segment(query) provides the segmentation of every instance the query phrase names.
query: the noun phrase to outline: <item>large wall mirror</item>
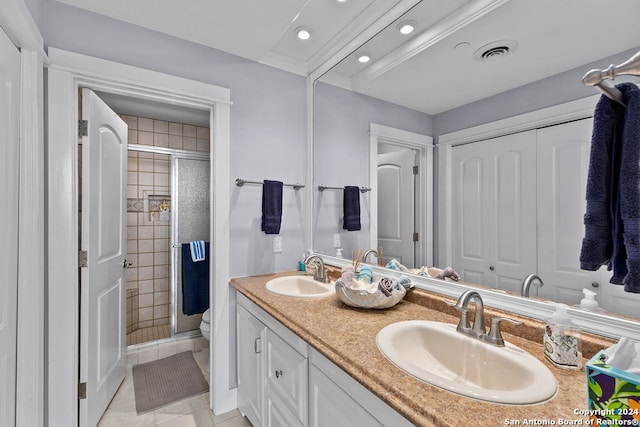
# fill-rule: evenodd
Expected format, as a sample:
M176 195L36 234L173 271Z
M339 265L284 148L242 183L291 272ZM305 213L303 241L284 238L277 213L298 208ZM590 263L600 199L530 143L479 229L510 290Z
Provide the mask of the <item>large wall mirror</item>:
M603 318L640 318L640 298L608 283L608 272L566 274L576 272L583 229L584 193L591 127L591 113L600 93L596 89L584 86L581 79L588 70L621 63L640 50L640 30L635 21L640 14L640 2L633 0L613 0L604 7L599 0L470 0L416 1L403 15L338 62L314 83L313 248L318 253L349 258L360 249L383 249L382 263L395 256L408 268L453 266L468 281L519 297L524 277L535 272L545 281L543 287L531 286L530 296L578 304L584 288L595 291L608 312L597 314ZM343 186L360 186L361 230L343 230ZM502 136L490 124L508 122L513 116L530 116L531 125L506 127ZM410 249L404 256L393 245L387 250L383 239L396 235ZM483 182L482 175L501 172L505 178L498 190ZM402 174L400 163L413 171L415 165L419 178ZM559 105L568 105L556 122L550 117ZM621 77L614 82L640 82L639 77ZM499 191L513 195L512 199L499 199ZM545 121L538 120L537 111L546 111ZM569 167L552 169L560 160ZM411 222L404 232L399 226Z

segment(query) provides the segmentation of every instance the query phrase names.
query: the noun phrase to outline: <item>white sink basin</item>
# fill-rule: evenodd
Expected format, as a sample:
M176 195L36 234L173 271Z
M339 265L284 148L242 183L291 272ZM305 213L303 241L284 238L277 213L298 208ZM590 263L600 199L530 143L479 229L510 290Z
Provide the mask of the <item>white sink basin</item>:
M542 362L520 348L508 343L503 347L498 347L458 333L455 325L437 322L415 320L398 322L381 329L376 338L378 347L385 357L398 367L416 378L454 393L480 400L504 404L534 404L546 401L554 397L557 391L557 380Z
M274 278L266 283L266 288L271 292L280 295L301 298L315 298L331 296L335 294L335 288L332 283L326 284L318 282L307 276L286 276L284 277Z

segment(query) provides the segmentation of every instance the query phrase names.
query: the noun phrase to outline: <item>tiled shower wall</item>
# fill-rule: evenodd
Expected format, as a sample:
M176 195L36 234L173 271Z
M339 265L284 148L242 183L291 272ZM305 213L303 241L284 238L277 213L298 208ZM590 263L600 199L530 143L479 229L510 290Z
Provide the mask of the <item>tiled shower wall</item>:
M128 258L133 264L127 271L127 290L137 290L137 298L134 292L127 292L132 297L127 299L133 306L127 309L127 333L143 328L170 324L170 273L171 251L170 245L171 207L171 157L165 154L148 153L128 150L128 175L127 242ZM129 144L137 144L204 152L209 152L209 128L126 115L120 115L129 127ZM157 205L165 201L169 208L169 215L160 215L157 211Z

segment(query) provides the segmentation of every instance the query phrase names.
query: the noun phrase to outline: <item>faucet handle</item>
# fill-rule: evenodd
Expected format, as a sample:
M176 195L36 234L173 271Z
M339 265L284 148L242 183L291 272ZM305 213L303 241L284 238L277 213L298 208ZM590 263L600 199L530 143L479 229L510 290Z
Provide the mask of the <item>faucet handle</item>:
M518 325L522 324L523 322L508 318L504 317L492 317L490 332L484 338L485 341L491 344L499 346L504 346L504 342L503 338L501 334L500 326L500 322L505 321L509 322L513 324Z

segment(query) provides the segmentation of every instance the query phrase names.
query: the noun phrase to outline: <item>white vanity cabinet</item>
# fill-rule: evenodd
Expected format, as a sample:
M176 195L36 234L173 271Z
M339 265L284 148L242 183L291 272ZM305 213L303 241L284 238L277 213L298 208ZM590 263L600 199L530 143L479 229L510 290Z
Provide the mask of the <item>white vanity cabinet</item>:
M305 355L301 354L271 330L267 328L266 335L266 391L265 395L266 401L266 414L265 425L270 427L275 426L306 426L307 412L307 393L308 361Z
M239 292L237 296L238 409L255 427L298 426L324 427L347 426L391 426L398 427L413 426L410 422L287 328Z
M238 409L255 426L292 426L305 427L307 423L307 407L308 373L307 344L293 333L243 296L238 294L237 316Z
M348 375L328 359L314 349L310 349L309 360L309 427L361 426L374 427L380 426L409 427L414 425L368 390L361 384Z
M245 415L254 426L262 425L263 401L264 390L263 345L267 329L263 323L241 306L237 304L237 338L238 370L237 380L238 386L238 410Z

